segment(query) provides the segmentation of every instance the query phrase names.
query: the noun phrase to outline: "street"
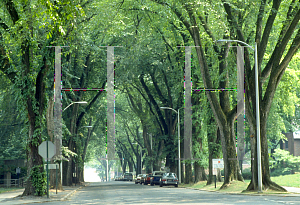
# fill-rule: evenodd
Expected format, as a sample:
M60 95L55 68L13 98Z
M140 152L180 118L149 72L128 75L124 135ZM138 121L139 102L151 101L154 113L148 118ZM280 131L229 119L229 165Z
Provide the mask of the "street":
M79 190L65 201L56 202L56 201L45 203L48 204L64 204L68 205L83 204L99 204L103 205L110 204L150 204L156 205L159 204L165 205L178 204L192 204L227 205L231 204L248 205L257 205L261 204L265 205L288 204L300 204L300 197L258 196L235 195L189 189L181 188L176 188L173 186L163 187L146 185L148 186L137 184L136 186L133 182L115 181L111 182L96 182L90 183L90 185Z

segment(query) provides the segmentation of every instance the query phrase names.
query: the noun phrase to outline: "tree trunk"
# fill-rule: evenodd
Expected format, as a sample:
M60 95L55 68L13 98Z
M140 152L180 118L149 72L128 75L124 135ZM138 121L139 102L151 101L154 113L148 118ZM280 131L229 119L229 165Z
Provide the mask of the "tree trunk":
M36 190L32 181L31 171L35 166L43 165L43 161L42 157L38 154L38 148L36 145L35 146L32 138L34 131L34 122L29 122L30 125L29 130L29 139L31 139L29 142L28 146L27 159L27 174L28 180L27 178L25 189L22 195L22 196L31 195L35 195ZM43 166L42 166L39 168L39 172L43 172L44 170ZM39 145L41 142L41 138L38 143ZM41 195L45 193L43 193L38 194Z
M125 158L122 165L122 172L125 173L126 171L127 160Z
M207 175L206 175L204 167L200 166L196 161L194 164L194 168L195 178L194 183L196 183L200 181L206 181L207 179Z
M35 86L31 82L27 80L24 81L25 86L23 89L22 93L24 96L29 95L25 97L26 101L26 106L28 114L29 128L29 133L27 147L27 175L28 177L26 186L23 195L35 195L33 194L41 195L45 195L43 188L39 188L38 191L36 186L43 187L43 183L45 183L41 174L44 170L42 157L38 154L38 145L40 145L42 141L41 134L39 133L35 133L35 130L40 129L42 126L41 120L43 116L45 103L45 87L44 78L47 72L48 68L46 63L46 59L44 56L43 61L44 64L39 71L35 81ZM22 56L22 62L25 66L23 75L29 78L30 74L29 50L29 44L27 40L22 44L21 48L24 53ZM29 93L30 87L35 88L35 94L33 99ZM33 177L31 172L33 169L39 173L33 173L36 175ZM33 108L35 107L38 108L37 111ZM34 180L38 180L35 185ZM37 169L36 166L40 166Z
M261 125L260 130L261 136L260 134L261 140L261 155L262 175L262 180L263 190L267 190L270 189L274 190L287 192L287 190L282 187L271 181L270 176L269 163L268 146L268 142L266 132L266 122L267 121L262 118L261 119ZM252 178L250 183L247 188L248 191L253 190L258 190L258 177L257 156L257 136L255 135L251 135L251 158L254 158L254 160L251 160L251 164Z
M77 170L77 176L76 174L77 178L77 182L79 183L84 182L84 165L83 167L81 162L79 165L78 163Z
M240 172L239 165L236 156L236 147L233 121L224 126L222 131L220 128L223 155L224 165L224 182L222 186L221 185L221 189L227 187L230 183L231 181L235 180L244 181L244 180Z
M185 163L181 162L181 182L184 183L185 181Z
M129 161L128 160L129 172L133 172L133 163Z
M192 177L192 167L191 162L185 162L185 174L186 174L184 182L186 183L184 184L188 184L193 182Z
M67 163L66 179L65 183L67 187L68 186L72 186L73 180L73 156L71 156L70 155L69 160ZM73 146L74 146L72 142L71 142L68 148L69 148L69 150L73 151Z
M153 166L153 171L160 171L161 165L161 160L156 160L156 164L155 162Z

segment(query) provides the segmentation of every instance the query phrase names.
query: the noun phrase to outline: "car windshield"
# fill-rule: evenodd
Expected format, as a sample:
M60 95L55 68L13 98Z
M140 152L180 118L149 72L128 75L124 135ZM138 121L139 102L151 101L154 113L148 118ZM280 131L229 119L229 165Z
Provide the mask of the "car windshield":
M176 174L174 173L166 173L165 172L164 177L175 177L176 179Z

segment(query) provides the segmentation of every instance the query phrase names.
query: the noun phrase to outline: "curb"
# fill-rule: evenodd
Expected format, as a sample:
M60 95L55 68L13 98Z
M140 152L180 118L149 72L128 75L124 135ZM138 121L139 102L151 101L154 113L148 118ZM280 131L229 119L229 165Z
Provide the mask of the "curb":
M288 192L284 194L253 194L237 193L229 193L216 191L201 189L186 187L179 187L181 188L197 190L202 191L212 192L216 192L221 194L238 195L256 196L271 196L288 197L299 197L300 195L299 193L289 192Z
M80 189L89 185L89 182L88 184L82 185L76 189L72 191L62 198L56 201L61 201L65 200L69 197L73 195L74 193Z

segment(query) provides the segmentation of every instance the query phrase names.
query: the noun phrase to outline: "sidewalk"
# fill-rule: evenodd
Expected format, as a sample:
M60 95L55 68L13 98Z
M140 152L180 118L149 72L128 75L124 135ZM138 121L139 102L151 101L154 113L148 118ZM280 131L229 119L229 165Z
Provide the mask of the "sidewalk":
M295 193L300 194L300 188L291 187L287 187L283 186L283 188L285 188L288 192L293 193Z
M3 205L23 204L32 203L40 203L52 201L59 201L67 199L69 197L75 193L75 192L83 187L88 185L88 183L84 183L84 185L72 186L63 186L64 191L59 191L59 189L56 195L56 190L51 189L49 192L49 197L48 199L46 194L46 196L39 197L35 196L27 196L21 197L20 195L23 193L24 189L17 190L3 193L0 194L0 204Z

